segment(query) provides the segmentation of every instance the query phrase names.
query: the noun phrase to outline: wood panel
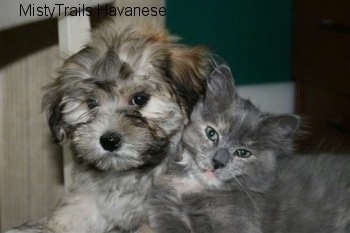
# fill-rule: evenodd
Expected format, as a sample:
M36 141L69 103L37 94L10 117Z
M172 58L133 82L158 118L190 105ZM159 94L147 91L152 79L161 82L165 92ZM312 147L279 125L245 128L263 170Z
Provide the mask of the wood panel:
M325 88L320 87L306 82L299 82L299 88L302 92L302 101L300 101L299 110L305 118L305 123L309 132L305 135L303 137L299 144L300 148L306 151L315 151L319 152L323 151L340 152L349 152L350 150L350 101L350 97L338 92Z
M295 3L295 9L293 61L293 75L296 81L297 91L296 96L297 112L305 116L310 126L306 129L310 132L299 145L302 150L330 151L335 152L350 152L350 92L348 87L350 84L350 14L350 2L347 0L336 0L332 1L322 0L297 0Z
M1 72L2 113L1 132L2 144L0 158L1 165L0 176L0 183L1 187L0 194L0 217L1 221L0 230L2 231L11 226L17 225L32 219L37 219L47 214L57 203L63 192L62 176L61 171L61 153L58 145L53 145L44 114L41 111L41 100L42 92L41 87L49 81L50 74L53 74L54 67L57 66L58 50L57 46L52 46L26 56L3 68Z
M294 53L294 70L293 75L299 80L306 80L309 82L338 91L350 96L348 87L350 84L350 68L349 64L350 58L350 1L342 0L326 1L312 0L302 1L304 0L296 1L296 8L294 28L295 28Z

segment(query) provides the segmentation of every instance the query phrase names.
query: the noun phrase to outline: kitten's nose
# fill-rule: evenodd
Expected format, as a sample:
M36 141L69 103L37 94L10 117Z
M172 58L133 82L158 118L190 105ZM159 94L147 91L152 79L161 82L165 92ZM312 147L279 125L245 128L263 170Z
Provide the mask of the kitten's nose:
M212 160L213 161L214 169L218 169L226 166L227 163L230 155L228 150L226 149L219 149L215 154Z
M104 149L112 152L113 151L117 149L120 145L121 139L118 133L116 132L108 132L104 134L100 137L100 143Z

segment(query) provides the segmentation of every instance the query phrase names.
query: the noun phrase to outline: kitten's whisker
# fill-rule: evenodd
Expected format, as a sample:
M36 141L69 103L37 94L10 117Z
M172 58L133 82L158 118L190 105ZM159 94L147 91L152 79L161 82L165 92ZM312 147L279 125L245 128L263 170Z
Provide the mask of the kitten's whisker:
M236 182L239 187L240 189L241 187L241 190L245 192L247 196L251 201L253 205L256 209L258 211L260 211L259 207L257 205L254 200L246 189L236 177L233 177L235 182Z

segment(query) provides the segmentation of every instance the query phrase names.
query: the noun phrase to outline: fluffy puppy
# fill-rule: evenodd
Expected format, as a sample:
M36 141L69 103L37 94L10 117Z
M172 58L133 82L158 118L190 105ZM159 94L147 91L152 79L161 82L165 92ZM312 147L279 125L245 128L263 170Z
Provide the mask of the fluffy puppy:
M74 156L73 185L58 208L42 222L25 224L7 232L83 233L128 232L136 230L147 218L145 211L145 204L155 176L162 174L170 157L174 155L184 126L187 122L188 116L199 96L205 90L205 78L208 68L209 60L204 49L197 47L187 47L180 44L161 27L151 21L130 23L120 22L110 22L93 32L91 41L81 51L67 59L59 70L59 77L48 85L43 100L43 106L46 111L50 128L57 142L69 144Z

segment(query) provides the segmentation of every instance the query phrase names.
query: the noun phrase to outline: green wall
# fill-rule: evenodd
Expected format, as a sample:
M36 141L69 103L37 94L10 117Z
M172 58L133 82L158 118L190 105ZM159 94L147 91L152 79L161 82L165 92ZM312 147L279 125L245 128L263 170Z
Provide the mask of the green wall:
M291 59L292 7L292 0L198 0L167 0L167 24L171 32L183 38L185 43L192 44L203 44L209 47L213 51L224 58L231 65L237 84L246 84L291 81Z

